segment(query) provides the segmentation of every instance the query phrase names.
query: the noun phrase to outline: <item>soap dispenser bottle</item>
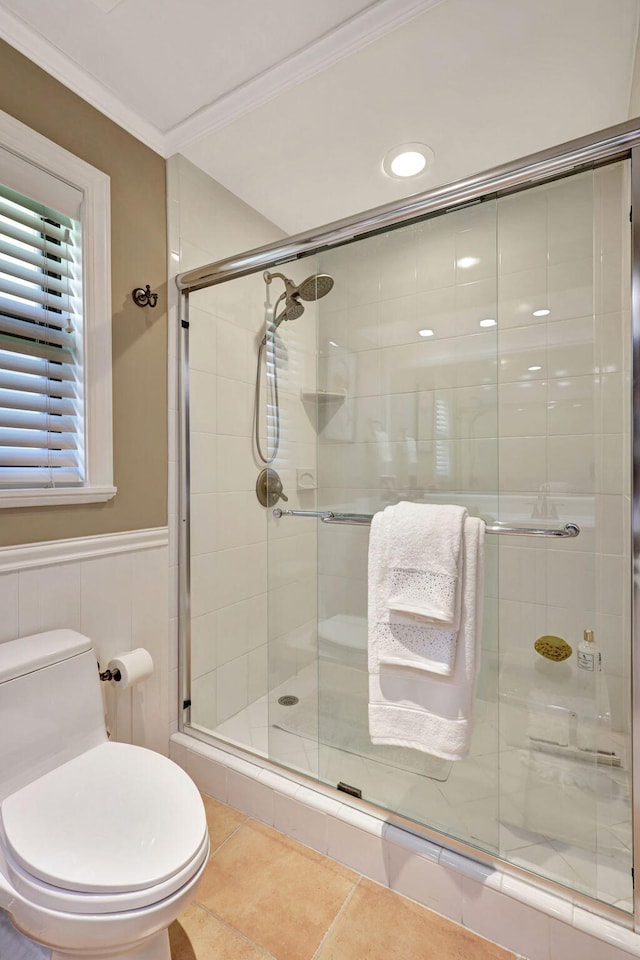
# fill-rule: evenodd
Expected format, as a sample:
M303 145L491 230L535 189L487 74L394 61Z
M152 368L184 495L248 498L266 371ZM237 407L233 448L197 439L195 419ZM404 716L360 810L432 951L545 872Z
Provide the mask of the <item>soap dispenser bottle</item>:
M577 649L577 664L579 669L595 673L601 672L602 668L602 663L601 652L594 639L594 635L592 630L584 630L583 638L579 643Z
M580 676L579 692L580 700L577 712L577 747L582 751L595 756L603 751L604 746L603 741L610 729L611 719L609 697L606 679L602 671L602 655L591 630L585 630L583 637L577 647L577 665Z

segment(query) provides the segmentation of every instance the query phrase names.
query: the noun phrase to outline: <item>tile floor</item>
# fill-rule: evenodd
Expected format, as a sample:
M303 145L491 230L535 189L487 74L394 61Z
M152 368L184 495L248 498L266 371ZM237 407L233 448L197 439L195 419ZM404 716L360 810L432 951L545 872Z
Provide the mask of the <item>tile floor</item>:
M172 960L365 960L515 960L514 954L476 935L470 931L373 882L268 827L215 800L204 797L213 852L194 901L170 928Z

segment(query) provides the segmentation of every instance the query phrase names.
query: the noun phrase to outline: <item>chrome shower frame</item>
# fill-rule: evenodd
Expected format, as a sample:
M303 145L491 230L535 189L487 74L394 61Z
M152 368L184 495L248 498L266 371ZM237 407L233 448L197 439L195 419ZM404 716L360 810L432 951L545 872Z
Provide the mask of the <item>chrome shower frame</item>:
M190 728L190 589L189 562L190 486L188 449L189 433L189 408L188 381L189 295L197 290L261 271L440 213L446 213L491 196L499 195L619 160L631 159L631 209L640 212L640 119L635 119L489 170L371 210L180 274L176 279L180 295L179 319L180 329L180 536L179 551L180 573L180 729L201 736ZM634 874L640 876L640 583L640 215L632 220L631 299L632 353L632 428L631 487L632 492L631 597L633 820L638 826L633 835ZM423 835L468 857L515 875L530 877L531 873L427 827L420 831ZM571 900L640 934L640 884L635 886L633 916L571 890ZM568 890L559 884L536 876L535 883L565 898ZM211 736L202 738L234 753L244 753ZM418 827L398 816L393 819L416 833ZM349 802L342 793L340 802Z

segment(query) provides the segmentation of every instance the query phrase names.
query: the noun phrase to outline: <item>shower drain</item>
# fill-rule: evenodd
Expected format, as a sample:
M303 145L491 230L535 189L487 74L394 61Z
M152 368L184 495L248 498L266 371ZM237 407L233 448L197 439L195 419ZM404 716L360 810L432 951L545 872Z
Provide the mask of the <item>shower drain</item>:
M286 695L279 698L277 702L283 706L293 706L299 703L299 698L293 695Z

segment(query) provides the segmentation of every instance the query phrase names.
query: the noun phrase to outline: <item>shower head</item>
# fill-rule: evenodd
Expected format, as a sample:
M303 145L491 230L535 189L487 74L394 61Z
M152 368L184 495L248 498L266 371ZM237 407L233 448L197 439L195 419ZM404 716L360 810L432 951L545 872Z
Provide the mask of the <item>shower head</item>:
M314 301L323 297L329 293L334 285L334 281L331 276L324 274L317 274L306 278L297 288L298 294L303 300L310 301Z
M270 284L273 279L277 277L284 281L287 304L292 300L300 298L306 301L314 301L320 299L330 292L334 284L333 278L325 274L310 275L297 286L292 280L281 273L272 273L265 270L263 277L266 283ZM302 314L297 312L296 317L291 316L285 319L294 319Z

